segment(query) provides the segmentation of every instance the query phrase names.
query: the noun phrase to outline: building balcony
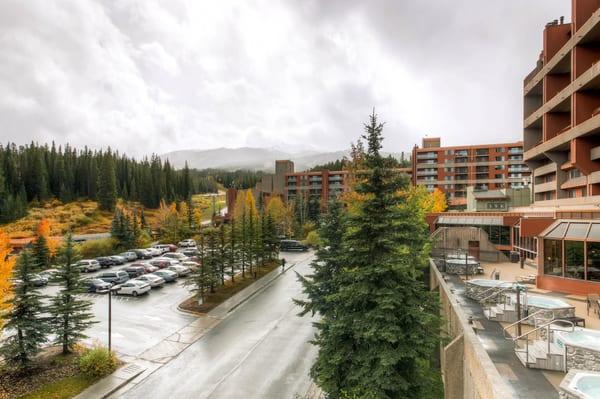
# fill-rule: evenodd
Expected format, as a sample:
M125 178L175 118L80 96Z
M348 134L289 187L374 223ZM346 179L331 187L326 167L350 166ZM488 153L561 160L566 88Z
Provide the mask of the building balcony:
M419 159L425 160L428 159L437 159L437 153L420 153L422 154L417 154L416 158Z
M573 178L568 180L562 184L561 185L561 189L568 189L586 186L588 181L588 180L587 176L578 176L580 177Z
M510 154L523 154L523 149L521 148L510 148L508 152Z
M556 181L549 181L551 182L547 182L539 184L535 184L534 187L534 193L539 193L552 191L556 191L557 185Z
M431 171L427 170L420 170L418 171L417 172L417 176L438 175L438 171L436 170Z
M599 160L600 158L600 146L599 146L592 148L590 151L590 156L591 160Z
M515 167L511 166L508 168L508 172L511 173L515 173L530 172L529 168L525 167Z
M557 169L557 165L554 163L550 163L534 169L533 173L534 177L538 177L546 175L553 173L556 173Z

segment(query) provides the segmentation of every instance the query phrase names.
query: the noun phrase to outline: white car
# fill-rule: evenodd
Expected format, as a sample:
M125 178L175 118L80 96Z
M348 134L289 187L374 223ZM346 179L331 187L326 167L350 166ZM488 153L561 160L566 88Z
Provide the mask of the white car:
M162 278L156 275L150 273L138 277L138 278L135 279L138 280L143 281L149 284L151 288L155 288L163 286L165 284L165 280Z
M192 239L186 239L181 241L176 245L179 247L183 247L185 248L190 247L194 247L196 246L196 242Z
M160 251L161 255L162 254L169 252L170 252L170 246L166 244L157 244L152 247Z
M192 270L194 270L200 267L200 265L198 262L190 261L183 261L185 262L181 262L181 266L184 266L189 268Z
M183 254L178 252L171 252L163 255L163 257L175 260L181 262L192 260L190 258Z
M150 284L144 281L137 279L132 279L124 283L113 287L113 291L117 294L124 295L131 295L135 297L142 294L147 293L151 288Z
M97 260L89 259L84 259L86 260L81 260L75 265L78 267L83 271L86 272L90 272L97 271L101 269L101 265L100 264Z
M190 274L192 270L188 267L180 265L173 265L168 267L167 266L167 270L170 270L176 273L180 277L184 277Z
M148 247L150 248L146 248L146 252L147 251L154 257L155 257L159 256L163 254L162 250L152 247Z

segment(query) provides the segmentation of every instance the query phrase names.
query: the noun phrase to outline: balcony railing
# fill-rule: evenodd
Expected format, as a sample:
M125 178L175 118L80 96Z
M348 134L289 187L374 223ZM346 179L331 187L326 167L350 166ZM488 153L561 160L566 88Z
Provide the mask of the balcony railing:
M417 159L437 159L437 153L426 153L424 154L417 154Z

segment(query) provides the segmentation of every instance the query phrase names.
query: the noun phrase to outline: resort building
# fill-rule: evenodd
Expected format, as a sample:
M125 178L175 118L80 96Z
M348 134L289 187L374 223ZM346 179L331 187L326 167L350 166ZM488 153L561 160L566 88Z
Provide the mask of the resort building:
M534 208L554 213L554 222L541 232L538 238L538 271L537 286L541 288L582 294L600 291L600 282L597 270L600 262L600 157L600 59L600 0L572 0L572 22L566 22L561 18L546 25L543 34L543 48L534 70L524 80L524 160L533 172L532 188L534 195Z
M423 185L431 192L437 187L447 194L450 209L465 209L467 204L467 187L473 187L477 191L483 191L503 189L507 188L514 189L526 187L530 185L530 170L523 162L523 143L519 142L462 146L442 147L440 138L423 138L422 147L414 146L412 156L412 181L414 185Z

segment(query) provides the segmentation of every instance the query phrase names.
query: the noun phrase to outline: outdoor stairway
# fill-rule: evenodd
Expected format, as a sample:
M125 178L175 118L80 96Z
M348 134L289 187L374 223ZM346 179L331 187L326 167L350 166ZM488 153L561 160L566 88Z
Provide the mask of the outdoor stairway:
M535 340L529 342L529 352L527 357L525 346L515 350L516 356L525 367L548 370L564 371L564 367L565 351L552 342L550 345L550 353L548 353L548 345L547 341L541 340Z
M498 305L493 305L488 308L483 310L485 317L492 321L505 322L511 323L517 320L516 310L511 309L504 309L503 304L496 304Z

